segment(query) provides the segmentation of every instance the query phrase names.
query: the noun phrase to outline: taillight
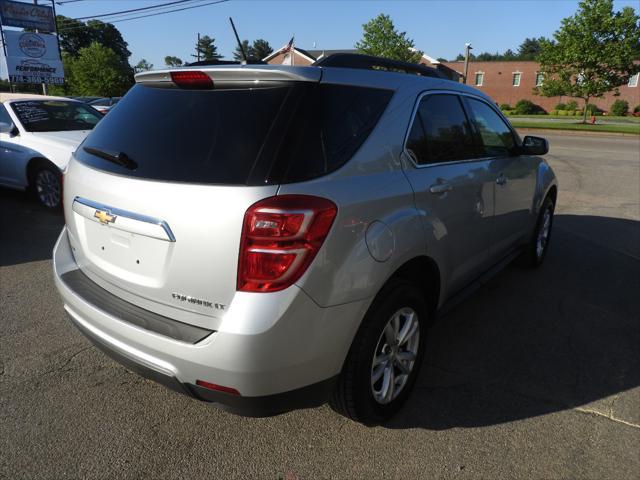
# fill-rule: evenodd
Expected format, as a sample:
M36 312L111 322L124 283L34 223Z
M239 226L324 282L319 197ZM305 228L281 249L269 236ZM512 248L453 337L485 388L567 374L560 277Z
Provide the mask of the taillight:
M248 292L272 292L287 288L300 278L315 257L328 234L337 213L337 206L329 200L318 197L302 195L282 195L265 199L249 207L245 214L241 240L237 281L237 290Z
M172 81L181 88L194 89L210 89L214 87L213 80L205 73L201 71L173 71L171 74Z

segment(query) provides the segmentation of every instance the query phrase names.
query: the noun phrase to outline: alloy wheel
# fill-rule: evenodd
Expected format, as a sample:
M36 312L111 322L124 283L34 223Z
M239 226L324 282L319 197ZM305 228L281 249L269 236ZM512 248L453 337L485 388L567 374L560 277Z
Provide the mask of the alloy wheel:
M54 172L48 169L42 169L37 173L35 181L36 191L40 202L47 207L51 208L56 207L59 205L61 198L61 188L59 178Z
M538 233L536 241L536 254L538 258L542 257L548 244L550 233L552 216L552 212L551 208L547 208L544 214Z
M378 340L374 354L371 370L371 387L374 398L379 404L388 404L398 397L404 388L414 367L420 342L420 327L417 313L412 308L404 307L395 312L386 325Z

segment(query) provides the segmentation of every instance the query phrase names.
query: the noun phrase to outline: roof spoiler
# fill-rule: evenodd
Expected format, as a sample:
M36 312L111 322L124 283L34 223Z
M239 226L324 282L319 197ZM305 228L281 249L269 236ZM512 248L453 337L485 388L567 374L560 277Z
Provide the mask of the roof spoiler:
M342 53L335 53L321 59L313 63L312 66L325 67L350 68L356 69L377 70L407 73L436 78L447 79L444 75L437 70L433 68L418 64L362 54Z
M185 67L171 68L155 71L142 72L135 75L135 81L148 86L172 88L176 86L171 77L171 72L184 71L196 71L204 73L210 77L216 89L223 88L243 88L248 85L255 88L266 87L284 82L300 81L305 82L320 82L322 75L321 68L297 67L278 68L270 65L241 65L233 64L197 65L193 64Z

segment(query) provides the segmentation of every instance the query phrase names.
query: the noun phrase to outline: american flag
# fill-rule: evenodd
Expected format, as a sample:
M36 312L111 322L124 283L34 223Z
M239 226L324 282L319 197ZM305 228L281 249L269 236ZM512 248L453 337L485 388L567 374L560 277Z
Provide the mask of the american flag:
M291 51L293 49L294 41L294 37L292 37L286 46L282 48L282 53L286 53Z

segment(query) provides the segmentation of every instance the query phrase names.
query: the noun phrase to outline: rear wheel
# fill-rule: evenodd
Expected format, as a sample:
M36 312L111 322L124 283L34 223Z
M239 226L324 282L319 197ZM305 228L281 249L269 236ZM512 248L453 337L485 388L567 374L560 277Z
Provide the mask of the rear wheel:
M406 400L415 382L424 355L428 310L422 291L406 280L393 280L380 293L370 308L352 345L346 360L331 402L332 408L345 416L365 424L377 424L386 420L396 413Z
M37 200L46 208L51 209L55 209L60 207L62 196L61 174L59 170L54 166L43 162L37 165L34 169L30 179L30 186L33 193Z

